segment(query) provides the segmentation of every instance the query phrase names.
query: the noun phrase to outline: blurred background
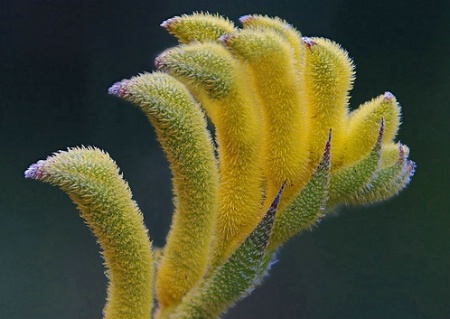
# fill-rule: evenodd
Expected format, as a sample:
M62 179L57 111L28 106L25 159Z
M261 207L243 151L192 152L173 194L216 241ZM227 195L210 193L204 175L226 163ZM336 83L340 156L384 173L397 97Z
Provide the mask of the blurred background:
M305 35L331 38L346 48L355 61L357 76L351 99L351 108L388 90L394 93L403 107L403 124L398 138L411 148L411 157L419 166L410 186L397 197L387 202L367 208L342 208L337 215L328 217L318 227L295 238L279 252L279 260L262 286L233 308L225 318L234 319L296 318L323 319L380 318L439 319L450 318L450 218L449 199L450 1L361 1L357 0L313 1L262 0L258 1L154 0L107 1L101 0L0 0L0 319L100 318L106 295L106 280L98 246L68 197L56 188L23 178L23 172L32 163L68 146L94 145L108 151L121 168L143 212L155 245L162 246L170 223L172 210L170 176L167 163L155 139L153 129L138 109L120 100L107 95L107 88L116 81L153 69L153 60L159 52L177 42L158 25L174 15L199 11L219 12L235 21L243 14L258 13L282 17L295 26Z

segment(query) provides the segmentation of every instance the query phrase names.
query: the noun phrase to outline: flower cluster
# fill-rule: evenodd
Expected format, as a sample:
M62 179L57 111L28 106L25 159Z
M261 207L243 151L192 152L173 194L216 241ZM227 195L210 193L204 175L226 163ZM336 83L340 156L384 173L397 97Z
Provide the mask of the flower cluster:
M109 93L136 104L148 117L167 156L173 176L175 212L165 248L152 248L140 212L115 164L106 153L95 148L76 148L56 154L31 166L25 173L26 177L41 180L61 187L76 204L102 246L110 281L104 316L108 319L175 318L217 318L238 300L248 294L263 278L277 249L288 240L342 204L362 205L382 201L395 195L408 184L416 166L408 158L409 149L395 140L400 121L400 107L393 95L387 92L351 111L347 107L354 77L354 67L347 53L337 44L327 39L302 37L298 31L282 19L250 14L241 18L242 28L217 15L197 13L168 19L161 25L177 38L180 44L161 53L154 62L158 70L118 82L109 89ZM208 118L214 126L213 135L207 128ZM152 310L154 293L158 309Z

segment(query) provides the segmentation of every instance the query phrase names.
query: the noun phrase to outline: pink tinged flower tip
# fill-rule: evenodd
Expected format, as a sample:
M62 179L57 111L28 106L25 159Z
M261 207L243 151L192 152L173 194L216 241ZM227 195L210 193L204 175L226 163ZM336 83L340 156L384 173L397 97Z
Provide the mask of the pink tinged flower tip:
M175 17L168 19L161 23L160 26L167 30L170 30L172 25L178 21L179 19L179 17Z
M44 160L40 160L40 161L29 166L29 167L25 172L24 174L25 178L29 179L33 179L38 180L42 178L44 174L43 165L44 167L45 162Z
M405 162L406 158L405 149L402 143L400 141L399 144L399 157L398 162L401 164Z
M229 43L235 36L231 34L228 34L221 36L219 39L220 42L225 45L228 45Z
M302 37L302 41L309 47L307 48L310 48L316 44L316 42L310 38L308 37Z
M416 169L416 163L410 160L408 161L407 161L405 169L406 180L404 186L408 185L411 181L413 176L414 176Z
M130 80L123 80L113 84L108 90L108 94L120 97L122 97L128 93L126 92L128 92L126 87L129 81Z
M162 69L167 66L165 61L173 52L173 50L169 50L171 49L165 51L155 58L154 63L155 67L158 69Z
M154 64L157 69L161 69L163 66L161 55L157 57L156 57L154 61Z
M386 91L384 94L384 99L386 100L390 100L394 98L394 95L390 92Z
M415 171L417 166L415 162L410 160L408 163L409 178L410 180L415 173Z
M240 23L244 25L250 21L254 19L255 18L251 15L244 15L245 16L241 16L239 19Z

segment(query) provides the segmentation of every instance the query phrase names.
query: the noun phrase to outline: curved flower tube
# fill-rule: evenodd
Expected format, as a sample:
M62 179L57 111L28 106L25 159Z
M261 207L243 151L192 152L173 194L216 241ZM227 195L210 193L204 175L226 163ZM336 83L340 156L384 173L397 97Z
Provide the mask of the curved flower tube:
M341 205L366 205L391 198L407 186L415 170L415 163L408 159L409 149L395 139L400 123L401 109L393 93L387 92L353 110L349 110L349 94L355 78L354 65L347 52L329 39L305 37L282 19L258 15L247 15L240 18L243 28L238 28L227 19L217 15L195 13L170 19L160 24L179 40L180 44L161 53L154 62L158 70L118 82L109 89L109 93L137 105L149 119L167 156L173 176L175 211L165 247L152 248L140 213L114 163L106 153L95 148L73 148L33 164L25 173L26 177L57 185L71 197L102 246L110 281L104 315L106 319L136 319L152 317L158 319L217 319L237 301L246 296L261 282L271 265L273 256L279 247ZM214 133L207 129L207 118L214 125ZM154 290L156 309L152 311Z

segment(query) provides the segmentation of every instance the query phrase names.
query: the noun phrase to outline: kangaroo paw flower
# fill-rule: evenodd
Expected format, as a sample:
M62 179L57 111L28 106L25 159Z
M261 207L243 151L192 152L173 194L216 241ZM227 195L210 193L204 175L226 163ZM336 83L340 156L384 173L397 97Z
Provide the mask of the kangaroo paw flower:
M213 319L217 317L238 300L246 296L252 291L263 268L266 247L267 247L277 211L285 185L283 184L264 217L258 225L247 238L239 248L232 254L228 260L209 277L192 290L184 299L182 304L174 312L172 316L175 318L185 319L194 318Z
M290 202L295 195L305 183L308 175L307 169L308 149L308 111L304 100L300 94L298 76L295 69L295 58L292 52L290 43L275 32L245 29L233 35L222 37L221 41L228 48L241 60L250 66L256 91L260 99L263 114L265 134L263 155L266 159L263 166L268 185L267 198L272 198L277 192L279 185L286 180L288 185L282 206Z
M205 274L211 252L210 248L216 223L218 176L212 142L206 127L206 120L200 108L184 85L165 73L156 72L152 74L147 73L118 83L113 86L115 94L138 105L147 116L155 128L159 140L169 160L173 176L175 200L175 210L171 230L168 236L164 254L159 263L157 279L157 290L161 309L179 303L183 295Z
M304 69L305 94L311 121L309 134L310 144L310 165L316 166L320 159L322 148L328 137L328 132L331 128L333 132L333 149L332 160L334 163L342 156L345 130L347 123L349 92L352 87L354 79L354 66L347 53L337 44L327 39L319 38L308 38L304 37L302 41L305 48L305 71Z
M398 159L394 164L381 168L376 177L371 183L371 187L359 198L359 204L369 204L382 201L390 198L396 195L409 184L410 181L415 172L416 164L407 158L405 146L398 144Z
M300 192L291 204L277 217L270 241L269 252L273 252L278 247L303 230L311 226L324 216L324 212L329 196L329 192L331 173L331 141L332 133L330 132L321 161L311 178L306 185Z
M135 202L131 198L131 192L127 184L122 178L116 165L106 153L96 148L73 148L63 152L59 152L30 166L25 173L26 178L39 180L59 187L69 195L80 211L81 215L97 238L102 250L109 280L107 304L104 309L104 319L147 319L151 315L153 300L152 288L153 272L153 262L150 243L141 213Z
M79 207L82 216L99 239L111 279L104 319L211 319L218 318L239 300L249 294L267 274L278 248L294 236L309 228L340 205L365 205L392 198L408 185L415 171L416 164L408 158L410 149L395 140L400 123L401 109L393 93L387 92L350 112L348 106L355 75L353 62L341 46L327 39L303 36L283 19L259 15L248 15L240 17L241 29L226 18L205 13L195 13L168 19L160 25L178 39L180 44L161 53L155 60L156 72L142 74L116 83L109 88L109 93L136 104L150 120L172 169L175 210L165 246L152 252L142 217L114 163L105 152L91 148L71 149L31 165L25 173L26 178L41 180L61 187ZM156 311L152 314L152 290L156 290ZM211 122L214 132L208 130L206 116ZM155 268L156 288L152 283Z
M223 35L234 32L235 28L233 23L227 19L221 16L201 13L195 13L191 15L185 15L174 17L163 22L161 26L176 37L182 43L188 43L193 41L197 41L201 42L218 40Z
M349 117L348 130L346 138L346 152L343 158L343 163L348 165L354 162L358 159L368 154L373 147L379 128L379 123L383 117L385 124L384 138L383 142L391 142L395 137L400 124L400 116L401 110L395 98L390 92L386 93L364 104L350 114Z
M353 165L345 167L333 172L330 187L330 198L328 204L329 208L333 208L339 204L347 204L359 199L361 192L368 188L371 182L374 178L377 170L380 164L382 144L385 128L384 119L382 119L381 124L376 142L370 154Z
M295 63L295 70L300 78L301 77L301 73L304 67L303 58L303 47L301 41L301 34L291 25L284 20L276 17L272 18L267 16L257 15L247 15L243 16L239 19L242 24L244 29L269 30L275 32L288 41L291 47L292 51L294 55Z
M262 141L263 129L260 125L261 115L257 108L258 102L251 93L250 79L243 72L243 65L233 58L232 54L219 44L215 43L208 43L202 44L196 43L191 45L184 46L165 52L158 58L161 69L166 70L182 82L191 87L197 99L201 101L215 126L217 139L221 181L219 189L218 218L214 258L218 264L226 259L255 227L263 215L260 208L263 194L262 149Z

